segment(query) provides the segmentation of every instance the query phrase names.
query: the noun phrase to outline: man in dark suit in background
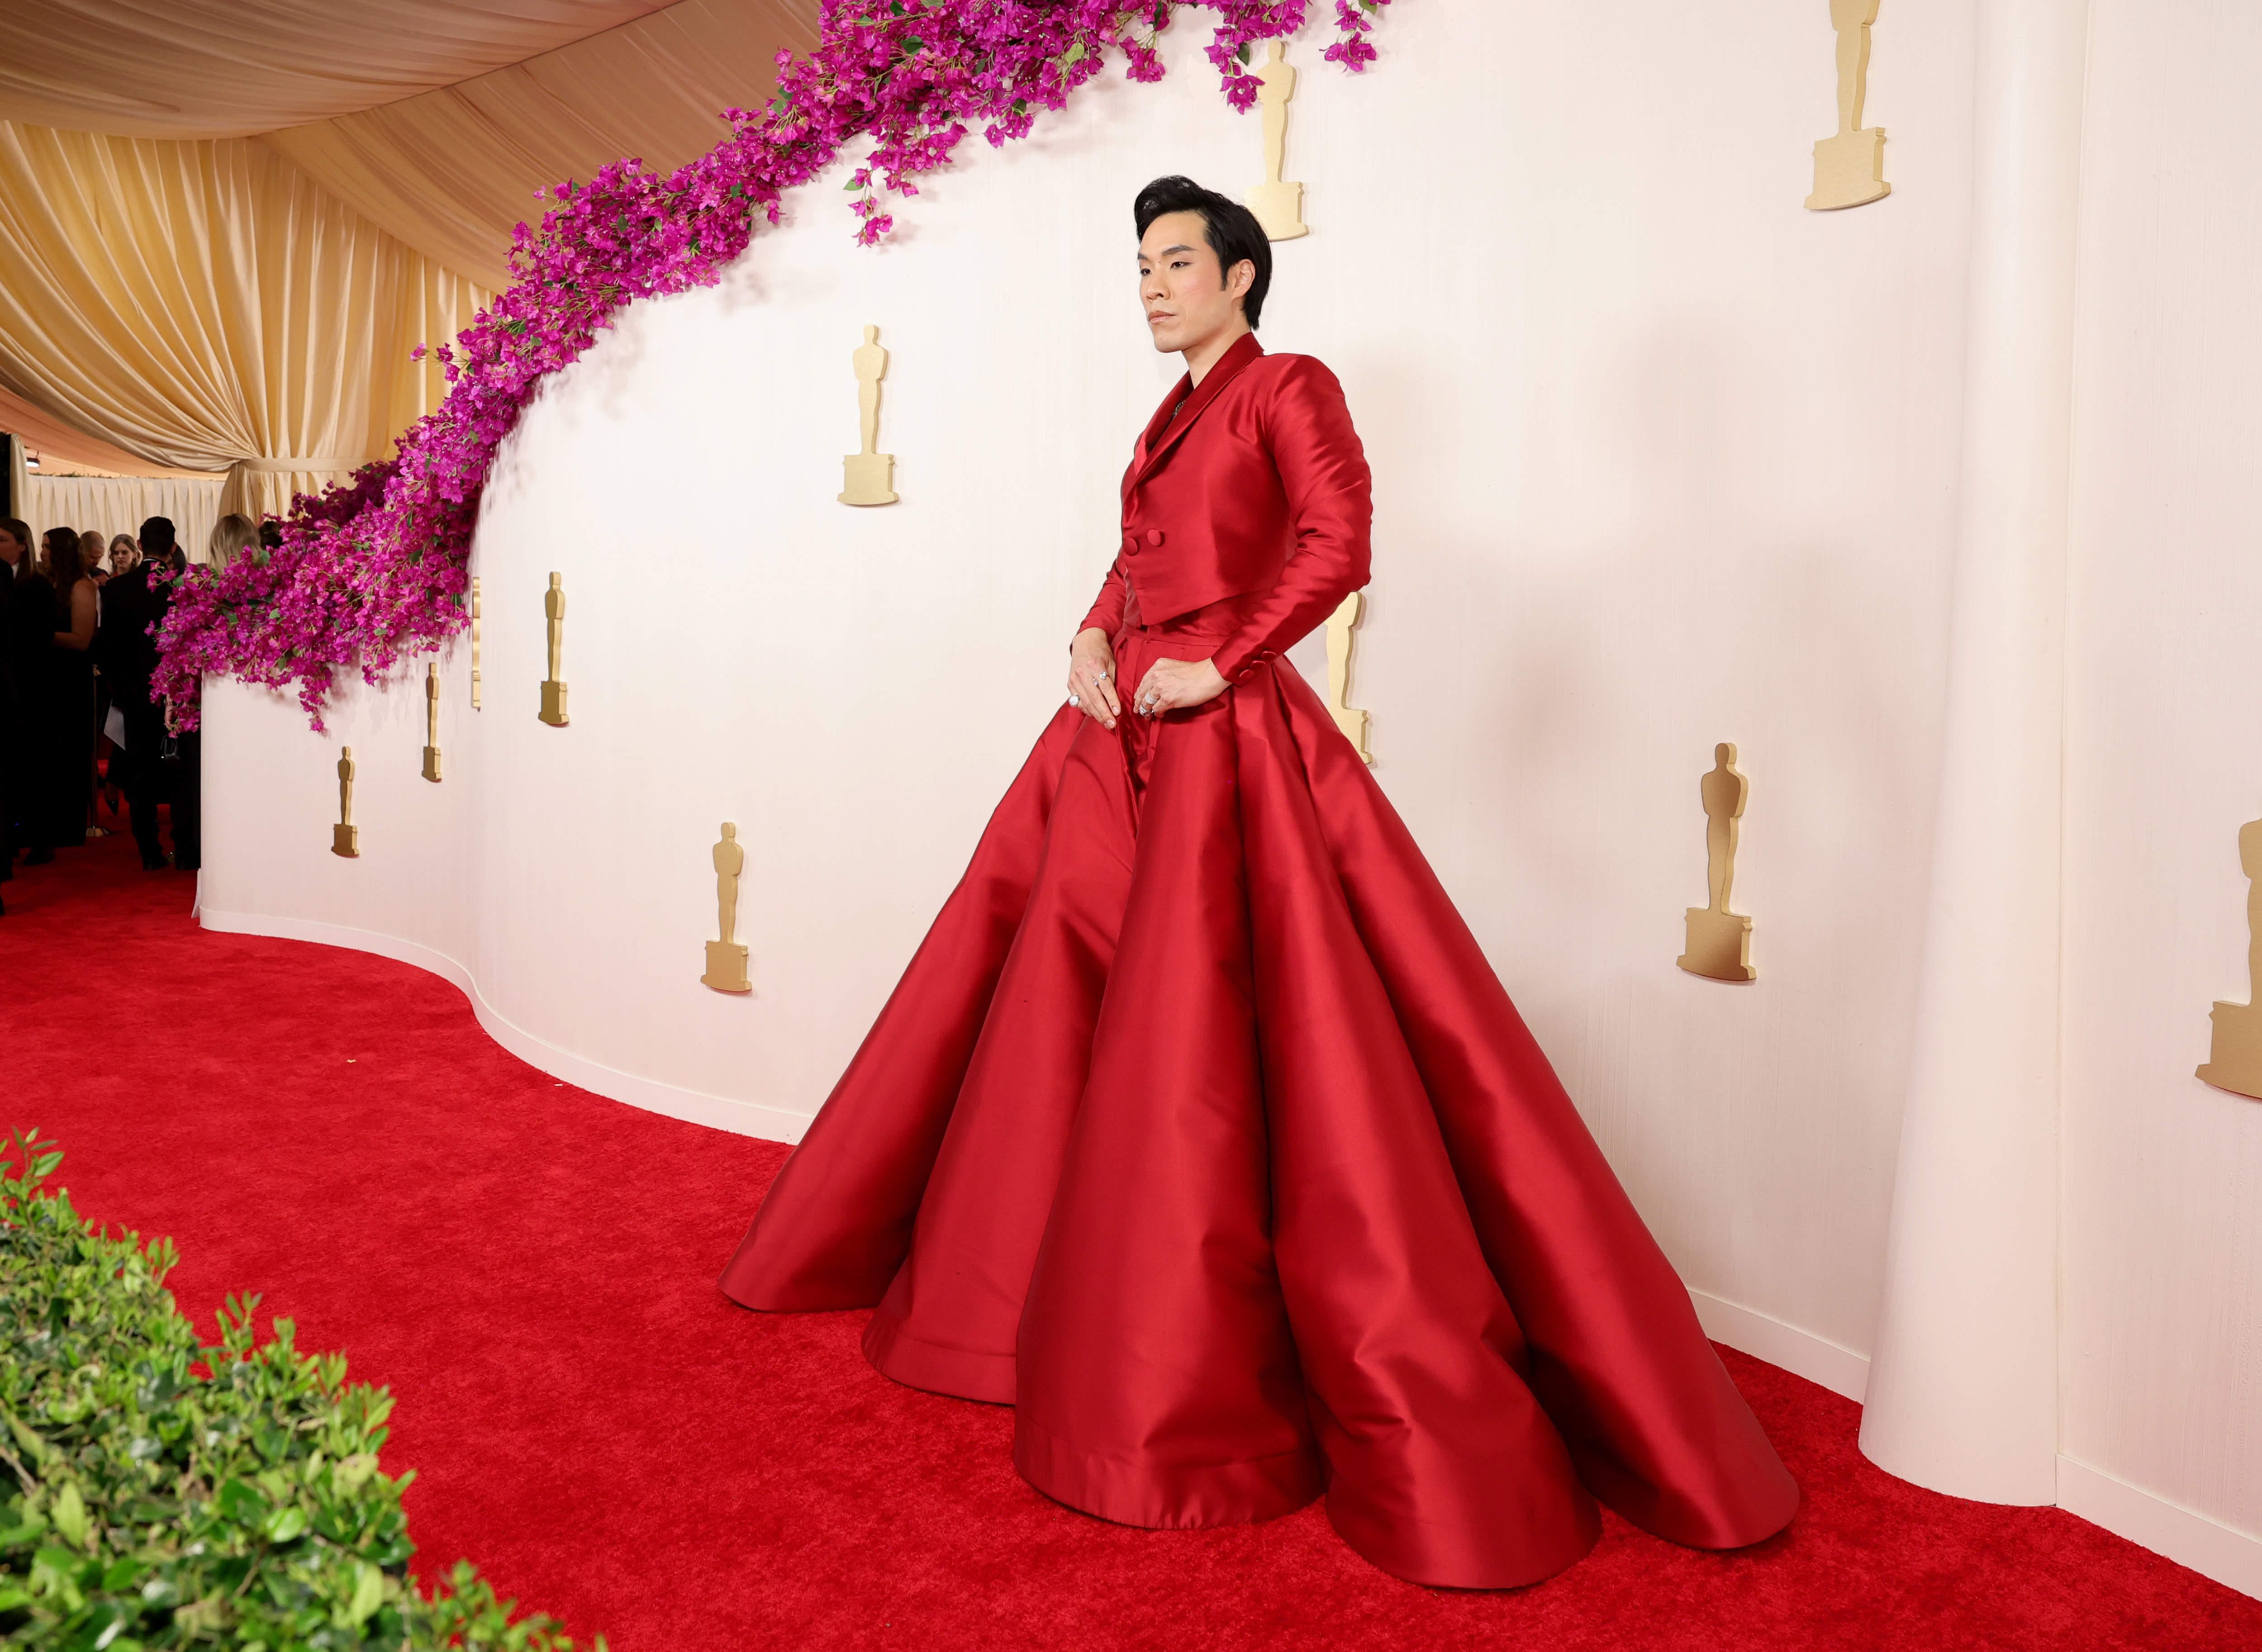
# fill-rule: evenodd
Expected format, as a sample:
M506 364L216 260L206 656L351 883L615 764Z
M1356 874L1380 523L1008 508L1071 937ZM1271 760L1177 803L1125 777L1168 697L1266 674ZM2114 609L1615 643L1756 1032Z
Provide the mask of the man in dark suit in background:
M169 864L161 846L157 812L162 779L158 759L166 735L162 707L151 700L151 680L157 664L157 650L150 628L161 621L169 603L164 587L152 583L152 574L170 568L176 541L176 528L169 519L154 516L141 525L139 541L143 558L104 589L105 623L98 635L99 664L123 715L125 784L132 829L145 871L162 869ZM174 838L177 849L181 836L176 804Z
M0 519L0 883L11 880L18 847L17 808L25 795L20 781L17 722L18 719L11 600L20 565L25 564L32 551L29 526L17 519ZM0 903L0 915L4 915L4 903Z

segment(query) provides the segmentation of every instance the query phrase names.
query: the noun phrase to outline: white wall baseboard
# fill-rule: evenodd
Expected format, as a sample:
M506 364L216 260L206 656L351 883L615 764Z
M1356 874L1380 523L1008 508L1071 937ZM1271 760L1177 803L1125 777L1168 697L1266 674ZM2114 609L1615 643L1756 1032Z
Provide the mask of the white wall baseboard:
M1860 1404L1865 1397L1869 1358L1759 1311L1691 1288L1689 1294L1707 1337L1784 1369Z
M778 1108L710 1095L624 1073L550 1045L508 1019L485 1000L466 967L438 951L378 932L303 919L202 909L197 916L207 930L312 942L371 952L419 967L449 980L466 995L483 1030L513 1055L556 1078L627 1105L746 1136L787 1143L798 1143L811 1117Z
M2061 1454L2057 1458L2058 1505L2064 1510L2243 1594L2262 1599L2262 1539L2222 1524Z
M2057 1505L2064 1510L2243 1594L2262 1599L2262 1539L2227 1526L2061 1454L2057 1458ZM1864 1398L1869 1358L1756 1311L1692 1289L1689 1295L1709 1338L1797 1375L1859 1403Z
M683 1088L617 1071L550 1045L509 1021L485 1001L466 968L442 952L377 932L307 920L203 909L197 916L205 929L337 945L384 956L443 977L466 995L483 1029L512 1054L552 1076L628 1105L743 1135L789 1143L797 1143L810 1121L809 1116ZM2061 1454L2057 1459L2058 1504L2066 1511L2244 1594L2262 1599L2262 1541ZM1689 1294L1706 1336L1857 1402L1864 1399L1869 1361L1866 1356L1755 1310L1691 1289Z

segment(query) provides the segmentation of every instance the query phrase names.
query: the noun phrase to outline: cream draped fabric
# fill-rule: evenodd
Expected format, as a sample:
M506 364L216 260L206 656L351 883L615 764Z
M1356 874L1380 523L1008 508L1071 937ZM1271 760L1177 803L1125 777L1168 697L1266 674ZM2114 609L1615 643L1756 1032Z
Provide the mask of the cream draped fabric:
M220 478L194 479L35 475L29 478L21 514L36 536L56 526L97 531L106 543L120 533L137 536L141 521L159 514L173 521L179 545L198 563L207 561L208 542L220 514Z
M659 10L663 0L10 0L0 11L0 114L21 122L120 135L178 139L240 136L375 107L515 62Z
M159 465L59 421L21 398L0 387L0 431L12 435L18 444L47 459L61 461L59 468L80 474L200 478L203 472Z
M261 514L389 449L393 435L440 399L440 371L408 362L413 345L447 341L507 280L512 227L537 211L534 192L630 154L673 169L724 135L720 109L761 104L774 90L776 54L815 45L818 0L496 0L475 7L452 0L10 0L0 7L0 428L91 470L229 474L222 509Z
M508 253L515 225L538 213L535 191L568 178L586 179L608 162L632 154L659 170L673 170L711 147L729 132L718 111L761 104L774 90L777 52L806 50L816 43L814 0L682 0L649 17L490 74L369 111L267 133L259 140L405 242L494 290L508 284Z
M0 122L0 387L54 420L161 465L228 474L220 508L258 514L286 509L292 491L313 491L349 467L387 454L394 433L436 404L443 384L436 366L409 360L414 344L444 342L467 324L487 294L364 219L265 147L241 139L183 142L99 136Z

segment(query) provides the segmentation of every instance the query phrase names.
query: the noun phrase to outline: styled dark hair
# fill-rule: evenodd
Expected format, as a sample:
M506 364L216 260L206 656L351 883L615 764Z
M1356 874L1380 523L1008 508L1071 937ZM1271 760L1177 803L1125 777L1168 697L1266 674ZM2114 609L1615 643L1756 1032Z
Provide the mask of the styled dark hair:
M68 593L78 580L86 576L78 532L66 526L48 529L43 537L49 564L48 576L59 600L68 601Z
M1254 279L1243 301L1246 320L1252 331L1258 327L1263 303L1269 291L1272 265L1269 240L1253 213L1244 205L1179 175L1155 179L1142 189L1135 198L1134 214L1138 235L1142 239L1156 219L1167 213L1192 211L1204 217L1207 243L1216 255L1227 285L1232 266L1245 260L1254 264Z
M11 518L0 518L0 531L5 531L18 542L27 560L35 554L35 543L32 531L27 523L19 519ZM32 571L27 566L22 571L28 573Z
M175 523L169 519L160 516L154 516L144 521L140 530L140 547L144 554L154 561L160 559L177 544Z

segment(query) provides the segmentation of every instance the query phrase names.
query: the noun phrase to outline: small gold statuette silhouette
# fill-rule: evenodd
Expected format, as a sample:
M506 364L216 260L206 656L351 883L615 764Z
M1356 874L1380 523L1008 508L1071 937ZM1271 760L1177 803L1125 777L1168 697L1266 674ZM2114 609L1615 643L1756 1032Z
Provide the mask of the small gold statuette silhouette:
M1347 702L1354 628L1362 614L1365 593L1356 591L1346 597L1326 623L1326 643L1329 669L1328 709L1364 761L1371 765L1373 760L1366 744L1367 712L1349 707Z
M898 502L891 485L892 456L876 452L881 384L889 363L889 352L877 342L879 329L875 325L864 327L865 342L854 352L853 361L859 384L861 452L845 457L844 489L838 497L842 504L862 506L882 506Z
M333 853L342 858L358 858L358 830L351 822L352 789L356 769L350 746L343 748L336 767L340 793L340 821L334 826Z
M1877 14L1880 0L1830 0L1832 19L1838 36L1836 55L1840 131L1814 145L1814 190L1805 204L1809 210L1827 211L1856 206L1881 199L1891 191L1883 175L1884 133L1883 127L1861 128L1870 50L1870 30Z
M482 683L481 664L481 597L479 578L474 576L470 581L470 629L471 649L470 702L475 710L480 708Z
M1709 907L1686 910L1686 952L1675 961L1683 971L1720 980L1740 983L1754 980L1757 973L1748 960L1753 919L1729 910L1740 821L1747 802L1748 780L1733 767L1738 751L1733 743L1722 743L1716 747L1716 765L1700 781L1700 794L1707 822Z
M557 728L568 724L566 683L562 679L562 647L566 601L562 589L562 573L552 571L545 597L549 675L541 686L541 720Z
M1298 72L1285 61L1283 40L1271 40L1267 60L1251 71L1261 84L1258 95L1263 111L1266 181L1247 191L1246 204L1258 220L1269 241L1278 241L1303 237L1308 230L1300 219L1301 183L1283 181L1287 106L1294 93Z
M428 743L423 749L422 776L429 781L436 783L442 780L441 754L438 730L442 689L438 664L430 662L428 665L426 693L428 709Z
M718 992L741 994L752 992L747 973L748 948L733 941L739 878L744 867L745 851L737 840L735 823L724 822L712 857L716 873L720 940L706 943L706 972L701 978L703 984Z
M2196 1069L2196 1076L2212 1086L2251 1097L2262 1098L2262 1002L2238 1004L2219 1002L2213 1006L2210 1060ZM2255 988L2262 986L2262 820L2243 825L2238 840L2242 866L2251 881L2248 899L2250 1000L2255 999Z

